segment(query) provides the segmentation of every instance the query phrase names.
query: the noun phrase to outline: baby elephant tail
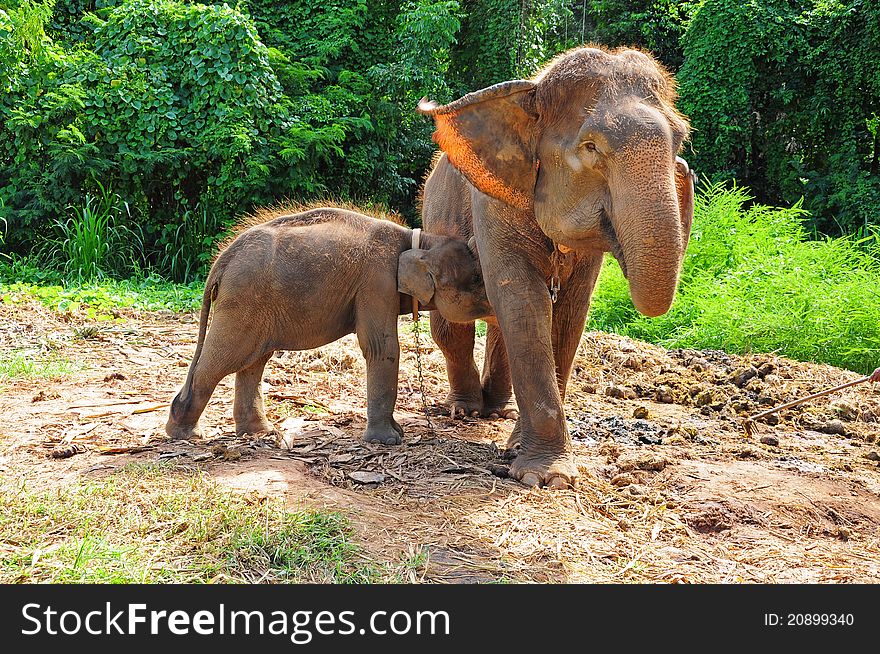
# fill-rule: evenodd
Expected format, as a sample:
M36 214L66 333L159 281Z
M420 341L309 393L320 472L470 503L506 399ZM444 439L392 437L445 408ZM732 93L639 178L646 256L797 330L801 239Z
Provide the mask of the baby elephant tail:
M192 388L194 373L202 352L206 335L212 302L216 298L219 287L222 268L215 265L207 279L203 296L199 322L199 329L196 350L188 371L186 379L182 388L173 400L170 412L172 421L181 421L189 412L192 399Z

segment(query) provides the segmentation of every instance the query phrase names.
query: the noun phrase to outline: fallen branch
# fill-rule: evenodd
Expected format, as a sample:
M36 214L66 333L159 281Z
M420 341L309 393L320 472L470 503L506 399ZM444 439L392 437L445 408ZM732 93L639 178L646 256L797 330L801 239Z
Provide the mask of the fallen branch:
M136 409L131 412L133 414L140 414L154 411L163 408L170 406L170 403L166 402L139 408Z
M138 453L146 451L153 450L155 446L149 445L127 446L114 446L102 446L97 449L98 454L105 455L130 454Z
M306 398L300 395L295 395L278 392L270 392L268 395L269 398L275 400L290 401L301 406L313 406L319 409L332 413L329 406L318 400Z
M821 391L800 399L794 400L772 408L748 418L743 421L743 427L746 433L749 437L753 436L754 430L755 422L779 411L799 405L809 401L855 385L867 382L880 382L880 368L877 368L872 374L856 380L842 384L838 386Z
M70 411L70 410L86 408L93 408L123 405L134 404L138 404L149 399L150 398L144 398L140 399L116 400L113 401L85 404L76 404L69 406L66 410Z

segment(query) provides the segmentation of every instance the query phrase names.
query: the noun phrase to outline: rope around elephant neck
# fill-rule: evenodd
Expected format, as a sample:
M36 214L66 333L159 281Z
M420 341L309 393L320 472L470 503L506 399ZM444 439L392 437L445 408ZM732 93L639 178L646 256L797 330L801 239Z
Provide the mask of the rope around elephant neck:
M435 429L430 417L425 390L421 357L420 329L419 315L415 310L413 314L414 329L416 345L416 357L419 387L422 403L423 411L431 437L436 440L437 436Z

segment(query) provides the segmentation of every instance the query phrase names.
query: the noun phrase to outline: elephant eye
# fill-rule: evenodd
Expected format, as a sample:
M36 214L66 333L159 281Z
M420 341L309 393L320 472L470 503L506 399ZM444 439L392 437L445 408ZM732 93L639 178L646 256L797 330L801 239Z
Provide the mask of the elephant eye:
M596 146L594 142L590 141L585 141L582 145L582 146L586 151L591 152L595 152L596 150Z

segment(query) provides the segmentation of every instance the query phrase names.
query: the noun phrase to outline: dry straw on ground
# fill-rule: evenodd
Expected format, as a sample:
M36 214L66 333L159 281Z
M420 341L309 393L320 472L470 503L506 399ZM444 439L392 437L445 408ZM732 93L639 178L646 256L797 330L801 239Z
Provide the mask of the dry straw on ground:
M432 435L422 414L410 320L401 317L401 367L397 416L407 434L400 447L363 444L358 438L364 426L365 382L363 361L352 336L317 351L288 353L270 360L264 384L268 412L281 434L238 437L232 431L232 379L221 382L203 420L207 439L189 444L164 441L165 406L183 379L194 346L196 327L191 316L125 313L123 323L94 328L79 315L60 316L34 304L0 305L0 318L6 326L0 347L83 361L88 367L62 379L4 381L0 407L8 421L0 445L0 473L46 486L75 484L110 472L130 461L176 460L195 465L225 486L285 499L291 507L330 507L352 516L364 557L382 562L416 561L403 567L410 580L431 582L518 581L664 582L880 582L880 469L877 461L880 409L880 389L864 385L779 414L780 424L761 424L754 440L741 431L742 418L763 408L859 377L851 372L764 355L737 357L717 352L671 351L609 334L586 333L578 352L565 403L582 478L578 490L555 492L525 488L504 476L510 420L451 419L441 407L431 416L437 435ZM425 385L431 404L442 401L447 385L441 353L422 337ZM85 450L64 460L46 455L68 445Z

